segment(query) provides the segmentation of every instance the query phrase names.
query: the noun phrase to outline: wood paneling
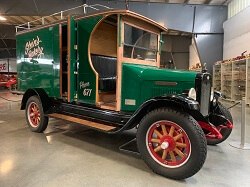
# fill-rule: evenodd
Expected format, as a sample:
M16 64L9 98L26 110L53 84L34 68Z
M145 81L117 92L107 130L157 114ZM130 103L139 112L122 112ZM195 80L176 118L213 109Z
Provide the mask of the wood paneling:
M146 31L157 34L160 34L160 28L150 23L140 19L134 17L128 16L123 16L122 19L124 23L127 23L138 28L140 28Z
M101 102L103 103L110 102L115 102L116 100L116 93L114 92L109 92L105 93L99 93L99 97Z
M117 48L117 74L116 91L116 102L117 100L116 106L116 110L119 111L120 111L121 107L121 82L122 76L121 78L122 72L121 74L122 69L123 51L123 47L122 43L124 43L124 23L119 21L122 21L120 20L121 18L119 14L118 15L118 23L121 23L120 27L121 28L117 27L117 34L118 32L117 39L118 43ZM119 35L121 35L121 40L119 43Z
M117 27L113 25L106 23L102 22L97 28L94 32L91 39L90 52L92 54L96 54L100 55L116 57L117 55Z
M86 120L74 117L61 114L57 113L52 113L47 116L61 119L68 121L69 121L80 124L94 128L99 129L106 131L108 131L113 129L116 127L106 125L99 123Z

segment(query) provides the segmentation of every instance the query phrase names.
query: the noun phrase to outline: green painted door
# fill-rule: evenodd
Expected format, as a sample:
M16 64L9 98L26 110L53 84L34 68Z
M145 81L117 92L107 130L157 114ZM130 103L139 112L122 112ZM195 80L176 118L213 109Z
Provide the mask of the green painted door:
M90 64L89 47L90 37L93 30L97 23L101 20L102 16L97 16L99 17L91 17L86 19L80 20L77 23L77 46L78 60L78 84L77 88L78 96L78 101L81 102L91 104L95 104L96 100L96 88L96 76Z
M68 100L71 102L75 100L76 100L77 96L77 74L76 76L77 68L77 64L76 39L76 24L74 19L70 16L69 21L68 19L69 34L68 32L70 39L69 37L68 45L70 45L70 49L68 57L70 58L68 62L69 64L68 69L69 67L69 72L68 70L69 76L70 86L68 86L68 91L69 93Z

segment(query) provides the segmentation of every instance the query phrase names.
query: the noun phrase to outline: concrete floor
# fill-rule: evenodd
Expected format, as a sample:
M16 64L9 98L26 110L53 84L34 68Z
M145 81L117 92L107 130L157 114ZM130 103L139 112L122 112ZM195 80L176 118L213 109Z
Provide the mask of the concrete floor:
M19 110L19 102L12 102L6 101L0 98L0 187L19 186L27 187L42 186L148 186L224 186L250 186L250 150L242 150L233 148L228 143L240 140L240 107L235 107L232 111L235 123L235 128L228 140L216 146L209 146L207 159L202 169L194 176L185 180L180 181L176 181L165 178L155 174L150 170L138 156L125 153L119 151L119 146L132 139L135 133L133 130L120 135L108 135L91 130L88 130L81 126L69 124L59 120L51 119L48 128L44 133L39 134L31 132L26 124L24 112ZM22 96L13 96L2 89L0 96L13 100L20 100ZM248 142L250 143L250 122L247 125ZM247 113L247 119L250 120L250 111L248 108Z

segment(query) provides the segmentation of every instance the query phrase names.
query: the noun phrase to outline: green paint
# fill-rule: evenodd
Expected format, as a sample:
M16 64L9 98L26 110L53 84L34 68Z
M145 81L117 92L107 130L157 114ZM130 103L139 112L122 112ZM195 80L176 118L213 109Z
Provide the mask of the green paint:
M77 75L74 74L74 73L76 70L76 49L75 51L74 47L76 44L76 29L75 31L76 25L75 21L71 16L70 19L70 52L70 81L71 86L69 91L70 93L70 100L71 102L75 100L74 95L75 95L76 87L76 83Z
M53 48L53 63L54 85L53 87L54 91L54 96L58 98L60 97L60 51L59 42L60 44L59 37L59 26L55 26L53 30L53 44L52 42Z
M158 69L157 67L142 65L138 65L126 63L122 63L122 80L121 111L134 111L145 101L155 96L158 96L166 94L181 94L185 90L195 86L195 79L197 72L185 71L165 69ZM157 81L177 82L177 86L160 86L155 84L156 80ZM125 99L135 100L135 105L125 105Z
M93 30L96 25L103 17L104 16L99 16L97 17L92 17L78 21L77 23L78 27L77 30L78 36L77 34L78 42L78 55L79 59L78 74L78 100L82 102L93 104L95 104L96 100L96 78L95 74L90 65L89 58L88 49L89 51L88 47L90 36ZM81 88L81 85L85 85L83 86Z
M21 91L25 91L29 88L43 88L47 93L49 97L59 98L60 88L60 66L59 31L59 25L42 29L23 34L17 35L17 58L18 80L18 89ZM121 111L134 111L144 102L152 97L167 94L179 94L195 85L195 79L197 72L184 71L164 69L158 69L157 67L142 65L137 65L123 62L122 67L122 77ZM94 28L103 17L102 15L97 17L92 17L80 20L76 22L71 18L71 23L70 27L71 31L70 35L71 39L70 46L71 52L70 57L71 65L71 69L70 73L72 86L70 90L71 96L70 100L72 101L77 100L73 97L77 93L79 102L94 104L96 103L96 76L90 65L89 58L89 51L88 47L91 34ZM155 84L156 81L177 82L177 86L161 86ZM121 21L120 19L118 33L119 38L118 45L121 45ZM78 47L77 51L73 48L76 43ZM135 100L135 105L128 105L134 102ZM73 72L78 71L77 75ZM125 100L127 100L127 104L125 104Z
M59 47L59 26L45 28L37 31L29 32L25 34L17 35L16 39L17 47L17 61L18 83L18 90L25 91L30 88L43 88L47 93L51 97L59 97L59 71L60 67ZM24 53L26 49L27 53Z

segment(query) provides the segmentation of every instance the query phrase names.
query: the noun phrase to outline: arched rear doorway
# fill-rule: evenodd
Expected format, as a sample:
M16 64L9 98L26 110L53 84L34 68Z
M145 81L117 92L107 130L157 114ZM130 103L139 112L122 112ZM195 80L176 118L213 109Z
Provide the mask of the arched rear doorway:
M117 15L111 15L106 18L96 27L91 36L90 43L90 52L91 62L97 74L98 81L97 92L96 97L97 95L97 105L103 108L111 109L116 110L116 93L117 71Z

